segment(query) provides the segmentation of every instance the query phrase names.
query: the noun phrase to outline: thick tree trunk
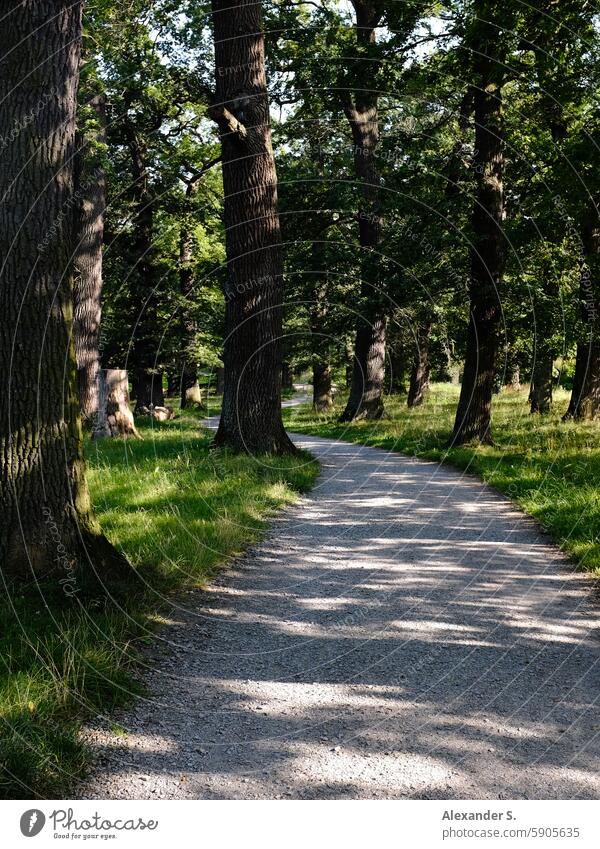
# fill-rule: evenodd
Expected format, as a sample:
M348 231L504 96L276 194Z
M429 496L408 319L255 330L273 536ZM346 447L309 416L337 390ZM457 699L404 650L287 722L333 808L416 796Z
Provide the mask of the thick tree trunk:
M98 410L98 376L100 368L100 341L103 245L104 235L104 216L106 201L106 182L104 170L100 165L97 157L90 153L90 140L88 139L77 153L82 165L78 168L77 193L81 197L77 225L78 229L74 263L74 306L73 333L77 366L78 388L83 426L93 427ZM98 127L93 141L100 144L106 144L106 126L105 101L103 95L97 95L89 102L97 117Z
M349 421L363 418L370 419L381 419L385 414L383 401L385 366L386 317L381 317L372 324L358 328L350 395L340 421Z
M474 40L475 70L475 148L476 194L472 216L474 245L471 251L470 317L463 379L451 444L456 445L471 441L491 443L491 403L494 385L501 311L499 291L502 283L505 259L503 228L504 210L503 179L504 156L503 151L504 125L502 107L503 66L496 54L497 29L489 22L493 17L488 0L478 0L475 7L477 36Z
M128 374L126 370L111 369L107 370L100 370L98 374L98 413L95 428L93 434L93 438L114 437L118 436L141 438L135 426L133 416L130 408L128 386Z
M227 70L216 74L216 103L210 110L219 127L221 139L228 279L226 286L226 334L224 348L225 382L222 410L214 445L251 453L291 453L296 450L286 433L281 419L281 351L283 284L283 265L277 197L277 178L272 147L266 80L261 5L253 0L212 0L216 68Z
M377 86L373 76L372 85L367 78L364 85L345 101L344 110L351 129L354 145L354 169L360 187L359 238L362 254L361 289L362 312L358 320L349 400L339 420L348 421L361 418L378 419L384 415L384 391L387 320L378 283L372 279L376 265L370 253L381 243L382 223L380 196L380 176L375 153L380 139ZM375 28L381 19L382 9L379 3L362 0L354 0L357 44L364 50L375 43ZM372 62L361 63L361 75L376 70Z
M134 411L134 415L138 415L142 408L147 409L153 406L158 407L164 407L165 401L163 386L163 373L152 373L148 371L142 371L134 381L135 389L135 398L136 402Z
M0 308L5 331L0 335L0 371L4 378L3 402L0 408L0 561L4 575L29 580L53 576L71 596L85 575L96 574L102 579L127 568L127 563L101 533L92 511L85 475L81 423L76 387L76 365L72 334L72 270L74 189L75 113L81 38L81 3L52 0L22 0L5 12L0 30L0 136L4 141L0 167L0 253L2 257Z
M430 374L429 351L431 324L427 323L420 327L415 342L416 346L410 380L410 384L407 402L409 408L420 406L424 401L429 388Z
M576 370L570 403L564 419L572 418L578 420L586 420L590 421L600 416L600 340L592 339L585 343L578 344Z
M314 360L312 369L313 375L313 406L316 412L323 413L328 412L332 409L333 405L331 370L329 363L322 360Z
M589 216L582 229L582 242L585 255L580 277L580 295L584 337L577 344L576 366L572 391L569 406L564 418L572 418L578 420L592 420L600 416L600 256L600 224L594 209Z

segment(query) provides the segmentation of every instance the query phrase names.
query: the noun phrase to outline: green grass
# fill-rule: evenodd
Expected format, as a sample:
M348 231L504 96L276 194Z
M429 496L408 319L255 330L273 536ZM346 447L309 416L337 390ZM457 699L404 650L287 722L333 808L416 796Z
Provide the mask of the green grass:
M317 417L309 406L283 411L289 430L337 438L398 451L407 454L451 463L477 476L508 496L538 521L551 538L584 569L600 575L600 423L561 423L561 417L568 404L568 393L561 389L556 392L553 413L547 416L530 416L526 391L496 395L493 404L493 446L478 447L465 446L448 450L445 446L451 433L460 388L447 384L433 385L426 404L414 410L407 410L405 396L391 396L385 406L391 418L378 422L358 422L340 425L336 420L344 399L338 398L335 414Z
M148 423L139 425L144 441L105 440L88 445L89 478L97 514L106 533L126 554L137 571L135 582L111 586L111 597L98 598L80 593L71 598L52 586L7 587L0 609L0 798L65 797L73 780L84 774L88 753L77 737L82 719L93 714L109 715L116 706L127 704L141 690L134 680L139 647L150 640L171 593L203 584L225 559L237 555L260 536L270 515L311 487L319 469L307 454L295 459L237 457L208 449L212 437L199 428L198 414L189 413L162 425Z

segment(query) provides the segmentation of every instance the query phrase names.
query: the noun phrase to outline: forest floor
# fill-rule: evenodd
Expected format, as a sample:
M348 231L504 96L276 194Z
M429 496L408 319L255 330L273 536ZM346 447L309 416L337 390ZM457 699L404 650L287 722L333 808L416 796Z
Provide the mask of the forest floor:
M144 441L104 440L87 445L90 484L97 514L106 533L127 555L139 575L139 582L121 587L112 585L110 598L86 597L83 591L69 598L59 589L45 584L5 588L0 612L0 798L63 797L85 768L89 757L78 733L82 720L91 716L109 716L115 706L129 703L143 688L136 682L135 671L141 647L154 640L154 632L172 608L172 595L205 583L219 565L242 552L262 534L272 513L297 499L297 493L309 489L319 470L313 459L256 461L207 450L212 437L200 428L200 414L187 413L166 424L138 423ZM209 405L209 413L218 410L217 399Z
M296 438L321 461L322 474L312 492L277 517L266 540L235 561L203 590L195 590L175 608L145 655L144 697L117 715L118 732L104 719L89 725L86 734L97 755L95 770L79 794L84 798L597 798L600 792L600 738L597 711L600 683L597 605L591 582L539 532L538 526L497 491L449 466L333 439L305 436ZM288 413L311 428L306 413Z
M546 416L532 416L529 412L527 388L518 393L504 392L494 397L492 427L494 446L465 446L448 450L445 446L452 431L460 387L447 384L434 384L425 405L411 410L406 407L406 396L390 396L385 400L389 418L376 422L356 422L341 425L337 420L346 398L337 398L336 409L331 415L316 416L310 405L285 410L284 416L288 429L393 450L405 454L449 463L477 476L507 496L538 521L539 525L581 568L600 576L600 444L598 423L561 422L561 417L568 405L569 393L561 389L555 392L553 413Z

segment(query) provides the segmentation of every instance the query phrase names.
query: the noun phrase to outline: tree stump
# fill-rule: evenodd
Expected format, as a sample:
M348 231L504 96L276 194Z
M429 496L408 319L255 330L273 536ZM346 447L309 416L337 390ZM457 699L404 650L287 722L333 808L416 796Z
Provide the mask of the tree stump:
M134 423L134 419L129 404L128 375L127 370L115 369L99 370L98 381L98 393L99 401L97 422L93 434L93 438L128 436L141 439Z
M192 385L188 386L182 386L181 403L181 409L191 406L202 406L202 393L201 388L197 380Z

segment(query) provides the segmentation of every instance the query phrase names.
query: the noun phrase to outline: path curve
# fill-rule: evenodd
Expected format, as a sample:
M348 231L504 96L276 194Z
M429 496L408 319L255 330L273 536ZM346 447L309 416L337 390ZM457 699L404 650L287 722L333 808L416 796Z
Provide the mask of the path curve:
M448 467L376 449L313 437L293 436L320 459L323 473L310 495L275 519L268 538L223 572L207 591L192 592L160 635L154 671L146 680L151 696L117 719L127 731L125 738L100 729L87 731L100 759L80 798L598 798L600 794L600 678L597 609L592 587L520 511L487 486Z

